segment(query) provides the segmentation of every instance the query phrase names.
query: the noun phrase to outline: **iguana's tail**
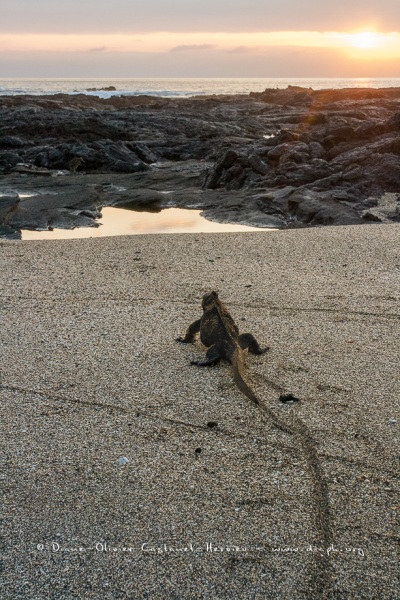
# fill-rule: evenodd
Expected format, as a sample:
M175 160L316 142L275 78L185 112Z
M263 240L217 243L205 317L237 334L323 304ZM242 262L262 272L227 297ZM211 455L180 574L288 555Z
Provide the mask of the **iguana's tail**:
M264 405L249 386L245 382L242 375L244 367L241 353L235 351L232 361L233 374L235 383L242 393L262 410L279 430L291 435L294 433L293 429L288 425L285 424L274 412Z
M292 425L287 424L269 408L262 403L244 380L242 375L244 368L243 358L240 352L235 351L232 358L232 365L235 383L242 393L259 407L276 428L287 434L295 436L302 447L311 476L313 493L315 505L314 524L324 549L328 549L332 542L332 529L328 489L319 460L315 440L305 424L299 419L293 416ZM314 575L313 586L321 599L328 598L331 585L331 568L328 555L324 552L321 556L316 556L316 571Z
M253 391L246 383L243 378L242 374L244 365L242 360L241 353L235 352L232 362L234 380L237 386L244 395L253 402L257 405L260 405L260 401Z

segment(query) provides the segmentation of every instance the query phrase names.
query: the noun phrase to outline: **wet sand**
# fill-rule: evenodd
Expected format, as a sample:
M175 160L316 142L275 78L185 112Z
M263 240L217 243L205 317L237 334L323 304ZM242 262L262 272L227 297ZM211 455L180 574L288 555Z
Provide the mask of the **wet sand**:
M372 225L259 233L146 235L92 239L0 243L1 313L1 406L5 461L3 470L5 575L1 596L7 598L269 598L290 599L315 597L396 599L396 556L398 412L398 349L400 309L400 226ZM307 426L313 441L320 487L315 482L306 450L295 436L280 431L234 387L229 364L202 370L190 365L190 360L204 356L202 345L184 346L173 341L201 314L201 294L217 289L242 331L250 331L270 351L261 357L246 356L249 381L267 407L289 423L293 418ZM277 386L301 398L296 405L280 406ZM328 534L324 537L317 514L326 516Z

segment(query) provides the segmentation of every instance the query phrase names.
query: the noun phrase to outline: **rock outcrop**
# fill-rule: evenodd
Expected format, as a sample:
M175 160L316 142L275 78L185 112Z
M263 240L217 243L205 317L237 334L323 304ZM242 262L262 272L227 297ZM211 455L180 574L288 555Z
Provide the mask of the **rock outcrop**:
M0 224L10 232L25 227L59 226L60 222L78 226L91 219L92 223L102 206L122 204L131 208L149 205L203 208L211 219L266 226L293 227L400 221L398 200L400 193L400 88L381 89L313 90L290 86L285 90L272 89L246 96L218 96L175 99L156 98L147 96L101 98L83 95L0 97L0 194L6 196L8 190L36 191L30 200L22 198L10 213L0 208ZM75 192L85 214L79 215L71 196Z

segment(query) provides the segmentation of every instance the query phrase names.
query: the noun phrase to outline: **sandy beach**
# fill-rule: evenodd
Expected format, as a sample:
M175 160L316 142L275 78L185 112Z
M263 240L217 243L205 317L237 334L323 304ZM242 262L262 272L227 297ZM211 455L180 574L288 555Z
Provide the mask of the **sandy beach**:
M398 598L397 575L398 471L400 287L400 225L381 224L277 231L264 233L144 235L97 239L0 242L1 318L0 403L4 460L2 474L4 494L3 548L6 560L1 595L5 599L83 598L88 599L309 599ZM280 431L234 387L230 365L223 363L209 369L196 368L189 361L205 356L201 344L183 345L174 342L201 313L202 294L216 289L243 333L248 331L271 350L259 357L246 354L247 379L266 406L287 421L294 417L306 425L314 440L319 472L327 496L330 544L323 548L314 516L320 510L307 459L297 439ZM281 405L277 386L301 399L294 405Z

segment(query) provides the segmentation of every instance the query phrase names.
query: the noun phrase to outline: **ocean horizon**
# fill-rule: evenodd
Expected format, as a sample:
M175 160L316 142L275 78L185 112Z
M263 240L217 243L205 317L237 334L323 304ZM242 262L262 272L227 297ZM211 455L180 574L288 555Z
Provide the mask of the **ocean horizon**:
M308 78L300 77L298 78L23 78L0 78L0 96L10 95L14 96L29 95L82 94L97 96L105 99L115 96L127 96L148 95L162 97L189 97L198 95L245 94L252 92L261 92L268 88L286 89L289 85L315 89L372 88L381 88L400 87L400 78Z

